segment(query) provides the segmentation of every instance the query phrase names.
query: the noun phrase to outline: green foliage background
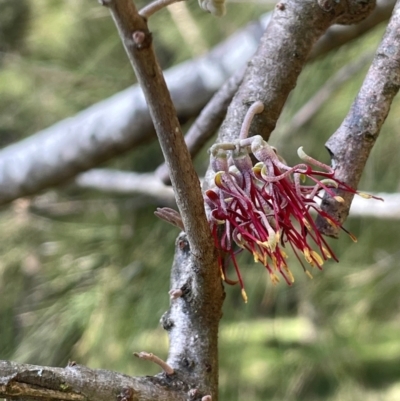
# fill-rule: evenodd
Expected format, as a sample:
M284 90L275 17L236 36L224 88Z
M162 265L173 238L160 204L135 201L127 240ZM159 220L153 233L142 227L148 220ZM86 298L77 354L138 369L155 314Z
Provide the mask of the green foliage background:
M132 357L133 351L148 350L166 358L168 338L159 326L159 319L168 306L169 273L177 231L155 218L149 199L115 196L63 187L38 195L33 206L25 200L17 201L0 211L0 358L35 364L64 365L70 359L89 366L116 370L134 375L157 373L156 368ZM357 399L391 401L400 399L400 319L399 222L352 218L345 224L360 240L354 245L346 235L331 244L342 262L329 264L310 281L291 260L297 283L291 288L271 285L263 268L244 255L241 262L250 301L243 305L238 288L228 286L221 329L221 400L344 401ZM4 146L21 139L131 85L135 79L107 11L94 1L0 0L0 145ZM208 49L268 8L258 3L230 3L226 18L216 19L200 10L195 0L186 3L198 33L195 48L177 28L166 9L150 20L157 52L164 69ZM271 140L290 164L294 161L297 147L302 145L308 153L328 162L323 144L344 118L367 70L367 66L337 90L310 123L283 139L279 137L280 127ZM380 26L372 32L306 67L280 121L281 128L302 104L339 68L377 46L385 27ZM367 191L399 191L399 104L396 100L359 186ZM129 153L107 165L128 170L151 171L163 160L157 144L153 143ZM195 161L202 172L208 161L205 152Z

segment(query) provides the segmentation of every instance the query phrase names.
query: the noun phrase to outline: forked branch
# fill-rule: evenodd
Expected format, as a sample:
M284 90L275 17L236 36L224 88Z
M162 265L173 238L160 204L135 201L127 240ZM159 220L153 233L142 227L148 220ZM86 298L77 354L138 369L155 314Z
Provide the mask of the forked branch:
M340 180L353 188L357 187L369 155L377 139L383 124L389 112L391 104L400 87L400 1L397 1L393 14L374 59L361 88L348 114L340 127L327 142L326 146L332 157L332 164L335 169L335 176ZM339 204L332 202L326 196L323 200L322 208L341 224L347 218L353 195L340 192L339 195L343 197L345 201ZM316 221L325 234L335 237L339 236L336 228L331 226L321 219Z

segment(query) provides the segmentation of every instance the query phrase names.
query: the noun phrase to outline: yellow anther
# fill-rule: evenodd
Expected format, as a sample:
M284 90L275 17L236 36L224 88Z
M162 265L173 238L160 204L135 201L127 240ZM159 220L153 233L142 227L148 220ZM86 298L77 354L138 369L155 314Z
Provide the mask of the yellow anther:
M243 289L242 288L241 293L242 297L245 303L249 302L248 301L248 298L245 290Z
M362 192L357 192L358 195L366 199L371 199L373 196L369 194Z
M287 268L288 265L287 264L285 260L281 260L281 266L284 266L282 267Z
M256 264L259 260L260 262L260 256L257 252L253 252L254 261Z
M215 184L219 187L222 186L222 175L225 173L222 171L220 171L216 173L214 179Z
M264 166L264 163L263 162L259 162L255 164L252 169L255 174L261 174L261 171Z
M312 257L311 259L310 250L308 248L304 248L303 251L303 253L307 262L312 265L313 265L313 262L314 264Z
M357 243L358 241L356 237L351 233L349 231L348 235L349 235L353 242Z
M273 284L274 285L276 285L280 281L278 276L274 273L270 273L270 277Z
M303 218L302 220L304 224L308 231L311 231L312 229L311 225L310 224L306 219L307 218Z
M277 260L275 256L276 255L271 255L271 257L273 264L274 270L278 270Z
M287 259L288 257L288 256L285 251L284 251L280 248L278 248L280 253L283 258Z
M307 270L305 270L306 275L311 279L313 279L313 277L311 273Z
M338 202L343 203L344 201L343 197L336 195L338 196L334 196L334 199Z
M320 255L316 252L315 251L311 251L311 254L312 256L319 266L322 266L324 262Z
M332 227L337 228L338 226L333 220L328 217L325 216L325 219Z
M289 280L290 280L293 284L295 280L293 275L291 271L286 267L285 269L288 275Z
M275 238L275 235L271 235L268 239L268 240L263 242L259 241L256 241L257 245L258 245L261 247L271 251L274 252L276 247L277 242Z
M330 252L324 247L322 247L322 252L325 258L330 259L332 258L332 256Z

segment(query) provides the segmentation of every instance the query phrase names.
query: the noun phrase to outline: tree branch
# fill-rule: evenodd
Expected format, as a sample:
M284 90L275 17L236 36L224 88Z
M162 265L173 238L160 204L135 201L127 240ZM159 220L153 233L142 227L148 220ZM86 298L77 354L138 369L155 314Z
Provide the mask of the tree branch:
M353 188L357 187L369 155L378 136L381 128L389 112L391 104L400 87L400 2L398 0L385 34L361 88L347 116L339 128L331 137L326 144L327 148L331 155L333 165L335 169L335 176L340 180ZM347 217L354 194L341 192L339 195L343 197L344 203L331 201L334 198L324 197L321 207L338 222L343 223ZM338 228L328 224L324 219L318 218L317 223L320 229L326 234L334 237L338 237Z
M0 204L6 204L17 198L37 193L43 189L63 183L75 176L133 148L151 138L154 132L144 99L139 86L135 85L81 112L74 117L62 121L20 142L7 147L0 151ZM255 50L263 29L269 21L270 14L266 14L258 21L249 25L213 49L210 53L203 57L172 68L166 73L167 81L179 116L183 118L196 115L212 95L234 71L244 65ZM395 0L379 0L377 9L369 18L368 27L362 23L357 25L342 27L337 35L337 27L332 27L320 40L309 58L316 57L362 34L359 28L362 24L365 30L371 28L383 20L389 18Z
M185 140L192 158L201 150L204 145L215 133L221 124L224 118L229 105L243 78L244 69L240 69L226 81L218 91L207 104L190 128L185 136ZM168 169L165 162L156 169L156 174L164 183L169 184L170 182Z
M152 198L164 205L176 206L174 194L171 187L162 184L154 174L142 174L102 169L94 169L86 173L80 174L77 178L80 188L88 188L110 193L125 194L138 194L147 196ZM374 197L383 198L386 202L376 202L371 208L371 200L360 197L355 197L352 202L349 217L361 216L377 218L387 218L400 219L400 194L396 193L371 193ZM170 224L176 225L174 222Z
M124 194L131 194L144 195L152 198L163 205L176 206L174 193L172 187L164 185L158 177L151 173L141 173L143 174L107 169L93 169L77 176L74 182L79 188L92 189L104 192Z
M88 170L149 140L154 134L153 126L140 85L134 86L88 108L74 117L62 121L22 141L7 147L0 151L0 204L5 204L19 197L34 194L45 188L57 185L70 179L79 173ZM196 115L219 87L254 53L261 33L270 17L266 15L246 28L237 32L215 48L207 55L198 59L185 62L167 71L167 82L172 94L172 98L181 118L186 118Z
M218 141L223 142L231 142L238 138L242 124L248 109L255 101L259 100L264 104L265 110L255 118L250 129L250 135L261 135L267 140L275 126L284 104L289 94L296 84L297 78L309 56L313 45L332 24L338 21L359 21L361 16L366 17L372 10L374 4L373 0L361 4L356 1L338 2L333 1L311 0L299 2L293 0L283 3L278 3L271 21L262 37L258 50L249 63L243 81L230 106L226 117L219 133ZM213 174L209 168L205 181L206 187L211 182ZM362 8L352 9L354 5Z
M187 401L187 391L180 385L175 388L179 389L174 391L174 384L179 384L178 375L167 376L163 374L153 377L133 377L106 370L93 370L81 365L72 364L66 368L46 367L22 364L6 361L0 361L0 397L13 400L23 400L30 399L48 401L64 400L69 401L122 401L122 395L131 395L124 401L163 401L170 400Z
M142 359L151 361L161 367L166 374L169 375L173 375L175 370L164 361L160 358L152 353L142 352L144 351L141 352L135 352L134 355L135 356Z
M396 0L378 0L375 10L364 20L354 25L349 26L339 25L332 26L323 37L320 38L311 51L310 58L318 57L320 54L324 54L364 34L382 22L388 20L392 13Z
M103 0L103 4L107 6L117 27L127 53L146 98L162 151L169 169L172 184L185 231L178 239L170 289L185 288L187 296L173 302L169 312L169 324L164 326L168 331L170 339L170 349L167 364L185 376L183 383L197 383L203 395L212 394L214 400L218 399L218 330L223 298L223 290L217 262L216 254L208 222L206 218L199 180L192 164L190 155L185 143L170 95L154 53L152 45L152 38L145 19L139 15L132 0Z
M152 37L148 29L146 19L139 15L132 0L103 0L103 4L107 6L117 27L130 61L134 69L139 83L144 93L163 154L171 174L171 179L177 202L193 253L198 257L204 257L209 263L213 256L214 250L211 239L209 226L205 216L201 191L198 178L191 162L191 158L184 141L180 126L170 94L152 48Z

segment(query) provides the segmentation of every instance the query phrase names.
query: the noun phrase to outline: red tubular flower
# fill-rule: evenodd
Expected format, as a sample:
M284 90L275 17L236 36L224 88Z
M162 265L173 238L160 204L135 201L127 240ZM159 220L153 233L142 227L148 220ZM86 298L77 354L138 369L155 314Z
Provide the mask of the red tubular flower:
M280 274L290 286L293 282L294 278L286 263L287 255L283 249L289 244L302 265L305 272L312 277L301 260L301 254L309 265L321 269L324 261L330 258L338 260L318 229L311 214L311 209L326 219L330 224L341 227L347 232L340 224L320 208L314 198L320 198L322 190L340 202L344 199L334 193L333 188L340 189L366 197L373 196L359 193L336 179L332 168L310 157L300 148L297 153L304 163L291 167L287 166L272 147L259 136L248 138L242 138L235 144L216 144L211 149L211 164L215 172L214 182L215 187L205 192L205 200L209 210L209 219L216 246L220 252L220 265L222 277L229 283L234 283L227 278L225 256L229 256L233 262L244 300L248 301L243 282L235 256L237 252L245 249L252 253L255 261L264 264L273 283L278 283ZM253 166L250 153L259 161ZM349 233L353 241L356 238ZM312 166L320 168L315 171Z

